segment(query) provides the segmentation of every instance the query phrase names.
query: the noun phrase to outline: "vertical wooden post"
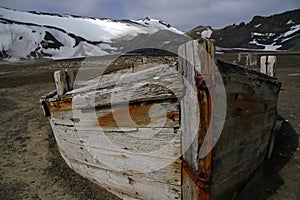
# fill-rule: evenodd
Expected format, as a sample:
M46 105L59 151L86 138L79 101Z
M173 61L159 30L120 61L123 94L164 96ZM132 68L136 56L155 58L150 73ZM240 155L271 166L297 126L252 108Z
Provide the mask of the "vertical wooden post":
M248 56L249 54L249 61L250 59L249 65L252 67L257 66L257 55L253 53L249 53Z
M58 70L60 71L55 71L54 73L54 77L57 93L57 95L59 98L65 94L68 90L68 84L66 74L64 70Z
M73 90L74 82L74 71L71 69L65 69L66 81L67 81L68 91Z
M147 59L147 57L143 57L142 59L142 63L145 64L148 62Z
M211 126L213 113L214 81L214 41L210 40L200 40L189 42L179 48L179 56L181 56L180 64L181 66L179 71L183 71L184 78L188 81L190 89L186 89L187 91L181 101L181 116L183 161L182 174L182 187L183 199L208 200L211 198L210 190L211 172L211 155L213 131ZM200 156L201 152L201 148L206 148L206 153L204 157ZM208 142L202 147L204 145L205 137ZM197 108L193 107L195 104L199 106Z
M249 54L245 54L246 58L246 64L244 64L248 67L250 65L249 62L249 55L251 54L247 53Z
M261 56L260 61L260 72L266 74L270 76L275 76L276 74L276 56L271 56L267 55L265 56Z
M242 57L241 53L238 53L238 63L241 63Z

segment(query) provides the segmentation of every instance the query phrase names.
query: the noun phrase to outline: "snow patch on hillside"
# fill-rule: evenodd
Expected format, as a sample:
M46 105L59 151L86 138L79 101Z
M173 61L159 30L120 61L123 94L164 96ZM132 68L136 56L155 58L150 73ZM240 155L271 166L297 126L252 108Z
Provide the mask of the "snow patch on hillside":
M99 56L118 52L121 50L113 46L115 42L122 41L128 41L141 34L153 34L161 30L167 30L182 35L182 32L159 20L146 18L141 20L117 20L82 17L67 15L51 14L35 12L22 12L0 7L0 57L12 60L24 58L33 58L46 57L55 59L79 57L92 56Z
M251 41L250 40L249 44L254 44L252 45L261 46L265 48L262 50L269 51L274 51L280 48L282 45L276 45L275 43L269 44L262 44L257 41L255 39Z
M269 51L273 51L277 50L283 46L282 43L286 42L300 34L300 26L299 24L297 25L292 25L289 30L281 34L276 36L276 33L268 33L252 32L251 35L251 39L252 39L248 44L259 46L265 48L262 50ZM274 38L272 39L272 43L267 44L267 42L270 38ZM292 21L290 20L289 24L292 24ZM298 34L296 33L299 32Z
M287 25L294 24L295 22L294 21L290 19L287 23Z
M281 36L283 37L287 37L295 33L300 30L300 24L292 26L291 26L289 31L288 31Z

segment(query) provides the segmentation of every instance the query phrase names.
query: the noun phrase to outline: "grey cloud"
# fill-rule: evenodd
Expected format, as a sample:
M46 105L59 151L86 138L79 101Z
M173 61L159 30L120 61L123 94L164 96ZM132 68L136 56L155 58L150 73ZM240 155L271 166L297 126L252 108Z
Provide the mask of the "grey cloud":
M176 27L182 30L187 30L199 25L209 25L215 28L220 28L235 23L239 23L242 21L248 22L253 16L258 15L266 16L277 13L283 12L287 10L298 9L300 8L300 4L299 0L219 0L126 0L75 0L71 1L63 0L41 1L33 0L27 0L25 4L23 0L11 0L4 2L0 2L0 6L3 6L20 10L33 10L49 12L68 13L77 15L81 15L97 17L104 17L116 19L126 18L129 19L138 19L146 17L161 19L175 27Z

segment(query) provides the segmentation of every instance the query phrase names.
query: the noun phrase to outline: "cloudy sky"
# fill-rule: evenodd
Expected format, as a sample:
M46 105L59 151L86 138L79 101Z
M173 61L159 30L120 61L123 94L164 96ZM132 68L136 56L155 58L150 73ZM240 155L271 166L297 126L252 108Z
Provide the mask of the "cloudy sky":
M50 0L0 0L0 6L11 8L23 11L33 10L45 12L64 13L102 18L125 19L139 19L147 17L160 19L170 24L175 27L185 31L200 25L209 25L215 28L221 28L234 23L238 24L243 21L248 22L256 15L267 16L289 10L300 9L300 0Z

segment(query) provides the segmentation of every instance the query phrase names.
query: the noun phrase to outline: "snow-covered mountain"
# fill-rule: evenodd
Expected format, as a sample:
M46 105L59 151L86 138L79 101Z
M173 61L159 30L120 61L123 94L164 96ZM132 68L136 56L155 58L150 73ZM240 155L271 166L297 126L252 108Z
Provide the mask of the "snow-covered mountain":
M142 20L120 20L104 19L66 15L43 13L33 11L27 12L22 12L10 9L0 7L0 59L7 59L14 60L30 58L39 58L43 57L57 59L92 56L99 56L114 53L125 52L141 47L133 45L131 41L140 38L139 43L147 37L148 39L159 32L167 32L174 37L185 37L182 32L161 21L153 19L146 18ZM145 48L149 47L148 43L143 45ZM167 45L169 41L163 41Z
M214 29L211 38L215 39L218 49L223 50L230 50L234 49L241 50L257 50L266 51L283 50L300 51L300 9L291 11L266 17L256 16L248 23L243 22L238 25L234 24L221 29ZM200 31L208 28L206 27L200 26L186 33L193 38L196 38L202 32Z

